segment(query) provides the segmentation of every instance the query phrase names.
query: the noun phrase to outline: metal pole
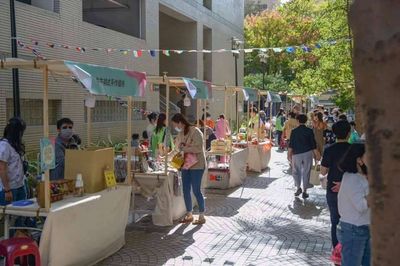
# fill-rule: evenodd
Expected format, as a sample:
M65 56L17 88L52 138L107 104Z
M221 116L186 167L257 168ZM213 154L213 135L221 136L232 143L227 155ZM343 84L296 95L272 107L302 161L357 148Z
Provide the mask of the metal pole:
M19 72L17 68L13 68L12 70L13 88L13 100L14 116L19 118L21 114L20 109L20 103L19 82ZM15 9L14 0L10 0L10 12L11 34L11 41L12 55L13 59L18 57L17 51L16 26Z
M238 66L237 62L238 58L236 54L234 54L235 60L235 85L237 88L238 84ZM239 102L238 95L236 92L236 100L235 98L236 104L236 108L238 108ZM236 120L238 124L239 122L239 115L238 113L240 112L236 112ZM239 128L237 128L238 133L239 132Z

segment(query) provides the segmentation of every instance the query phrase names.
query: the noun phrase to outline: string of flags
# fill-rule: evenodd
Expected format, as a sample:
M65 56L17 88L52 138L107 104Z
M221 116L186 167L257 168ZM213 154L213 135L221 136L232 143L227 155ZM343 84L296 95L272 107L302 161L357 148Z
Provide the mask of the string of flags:
M104 52L108 54L115 53L120 53L124 55L131 55L135 58L139 58L146 54L150 55L151 57L155 57L161 54L168 57L174 54L180 55L184 53L226 53L239 54L242 52L246 54L255 52L264 53L272 52L276 54L283 53L293 54L297 51L308 53L313 51L315 49L320 49L324 47L336 45L337 43L350 42L351 38L344 38L336 40L328 40L320 41L314 44L308 45L303 44L296 46L277 47L257 48L222 49L212 50L203 49L201 50L188 50L166 49L129 49L105 48L91 47L93 48L79 46L75 46L50 42L40 42L35 39L29 39L30 44L29 45L23 42L21 38L17 38L17 42L20 47L30 51L39 58L46 59L40 52L39 48L44 46L53 49L57 48L74 50L80 53L85 53L89 51L95 51Z

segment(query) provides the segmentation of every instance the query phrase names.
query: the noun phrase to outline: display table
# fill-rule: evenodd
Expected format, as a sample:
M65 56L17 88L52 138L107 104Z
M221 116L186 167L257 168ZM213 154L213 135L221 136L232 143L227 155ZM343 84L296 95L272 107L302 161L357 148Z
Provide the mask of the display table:
M25 207L14 207L11 205L6 206L5 233L5 237L8 237L9 222L9 215L15 215L29 217L35 217L38 215L46 218L40 241L40 250L42 265L52 265L56 266L71 265L93 265L118 251L125 243L125 231L128 220L129 209L131 193L131 186L117 186L117 189L107 190L81 197L73 197L57 202L51 204L51 208L49 212L39 208L38 203Z
M223 154L219 153L208 152L208 156L224 156L228 161L229 166L228 171L224 171L224 169L210 168L209 167L205 185L205 188L215 188L226 189L234 187L241 185L246 177L246 166L248 155L248 148L235 150L234 152L230 153ZM221 172L221 178L214 178L214 173L219 173L217 172ZM228 180L224 180L224 178L228 178ZM225 172L227 174L222 174Z
M249 171L250 170L251 171L260 173L268 167L270 159L271 159L271 145L269 141L265 141L267 142L261 142L258 144L253 144L249 143L248 148L249 152L247 162Z
M134 173L134 182L136 186L140 186L139 190L143 196L147 197L151 196L155 198L156 202L156 206L152 214L153 225L162 226L169 226L173 225L173 221L178 219L185 215L186 211L181 184L181 178L178 176L176 171L170 170L166 176L164 172L154 172L150 174ZM196 200L193 200L193 204L195 204Z

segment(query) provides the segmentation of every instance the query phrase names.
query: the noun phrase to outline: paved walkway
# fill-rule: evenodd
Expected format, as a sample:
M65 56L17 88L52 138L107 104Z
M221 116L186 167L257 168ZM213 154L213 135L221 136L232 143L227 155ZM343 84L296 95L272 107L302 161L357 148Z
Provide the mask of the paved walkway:
M130 225L127 230L125 247L116 254L102 262L101 265L212 265L272 265L276 266L293 265L331 265L328 258L330 254L329 215L325 202L324 191L318 187L310 190L310 198L305 201L293 198L294 191L292 177L286 174L288 166L286 159L286 153L279 153L274 149L270 165L271 169L259 176L249 176L243 186L230 191L207 191L207 223L203 226L179 225L169 228L160 228L151 225L150 221Z

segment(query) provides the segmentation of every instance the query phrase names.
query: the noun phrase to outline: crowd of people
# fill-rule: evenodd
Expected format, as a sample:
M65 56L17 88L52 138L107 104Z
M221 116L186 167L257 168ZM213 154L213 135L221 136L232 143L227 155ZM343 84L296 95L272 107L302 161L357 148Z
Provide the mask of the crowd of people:
M335 252L341 246L341 265L370 265L370 235L369 228L370 218L368 200L368 174L364 143L365 137L358 134L356 130L356 123L348 121L346 116L337 109L331 114L320 107L309 114L301 114L297 108L291 110L287 116L282 108L275 119L276 142L281 150L288 146L288 156L296 189L294 197L309 198L308 189L312 187L309 182L312 165L321 163L321 175L327 178L326 198L330 213L332 246ZM146 145L152 154L161 158L167 154L171 157L179 153L183 154L182 183L184 199L187 212L181 223L205 224L205 201L201 189L202 177L207 166L205 153L212 140L229 136L231 131L224 115L220 115L217 121L213 121L208 113L200 122L201 129L193 125L181 114L175 114L171 120L172 127L178 135L173 139L171 131L166 125L167 118L165 114L152 113L147 116L149 123L142 135L143 140L139 141L139 134L132 135L132 146ZM25 122L19 118L12 118L8 122L0 142L0 205L5 205L15 201L26 199L25 176L27 164L24 158L25 152L22 138L26 128ZM73 120L64 118L57 122L58 135L55 140L55 168L50 171L51 180L64 179L65 149L78 149L81 143L79 136L73 133ZM252 106L248 128L258 130L261 125L264 131L273 129L262 113ZM192 191L199 205L199 217L195 220L193 216ZM206 133L206 146L203 142L203 132Z
M337 109L331 114L320 106L319 108L308 114L299 113L296 109L291 111L287 120L282 109L276 118L276 139L280 149L283 149L283 143L287 142L288 148L288 159L290 163L296 189L294 197L302 196L306 200L309 196L306 190L313 187L310 183L310 173L313 165L320 164L321 168L320 176L327 178L326 196L327 204L330 212L331 228L331 236L333 252L332 259L339 254L341 266L349 266L370 265L371 254L369 225L370 221L370 212L368 202L368 175L364 143L366 136L360 136L356 130L356 125L354 121L349 122L346 115ZM282 129L282 120L285 122Z

